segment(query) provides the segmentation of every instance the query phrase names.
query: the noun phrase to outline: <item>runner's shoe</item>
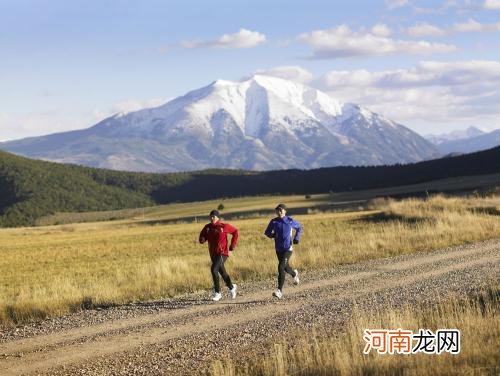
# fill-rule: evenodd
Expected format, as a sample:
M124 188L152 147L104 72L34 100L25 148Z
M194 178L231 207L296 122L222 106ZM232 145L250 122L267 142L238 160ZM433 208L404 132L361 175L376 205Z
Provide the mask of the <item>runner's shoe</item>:
M279 299L283 298L282 297L282 293L280 289L278 289L273 292L273 296Z
M234 299L236 298L237 292L237 285L235 284L233 284L233 288L229 290L230 292L231 298Z
M293 278L293 283L294 285L298 285L300 283L298 270L296 269L294 270L295 276Z
M217 292L214 292L212 295L211 300L216 301L218 301L222 299L222 294Z

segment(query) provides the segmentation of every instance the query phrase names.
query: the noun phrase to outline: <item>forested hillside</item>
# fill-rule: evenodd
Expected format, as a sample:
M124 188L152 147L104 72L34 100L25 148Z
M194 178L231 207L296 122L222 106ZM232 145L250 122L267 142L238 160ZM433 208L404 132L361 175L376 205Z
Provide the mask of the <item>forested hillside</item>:
M489 150L471 154L405 165L369 167L339 167L310 170L287 170L260 172L233 170L209 170L197 172L160 174L123 172L32 160L0 151L0 226L14 226L33 225L36 219L57 212L80 212L131 208L178 201L196 201L216 198L268 194L302 194L377 188L419 183L448 177L500 173L500 146Z
M149 205L153 203L149 196L138 191L128 190L118 186L108 185L97 182L87 170L80 167L27 159L0 151L0 226L17 226L34 224L36 219L45 215L59 211L86 211L125 208Z

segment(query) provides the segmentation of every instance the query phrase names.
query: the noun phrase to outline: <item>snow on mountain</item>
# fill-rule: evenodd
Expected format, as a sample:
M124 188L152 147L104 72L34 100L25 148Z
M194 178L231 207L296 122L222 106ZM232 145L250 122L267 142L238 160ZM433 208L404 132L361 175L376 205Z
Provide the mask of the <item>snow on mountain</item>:
M442 142L437 145L438 150L443 154L460 153L470 153L483 150L489 149L500 145L500 129L487 133L482 132L476 136L464 138L454 139Z
M62 162L117 169L154 172L193 170L208 168L239 168L260 170L294 168L302 169L341 165L372 165L415 162L440 156L432 144L407 128L355 104L341 103L325 93L304 85L278 78L262 75L255 75L241 82L218 80L205 87L192 91L161 106L112 116L87 129L2 143L0 148L26 156Z
M478 136L485 134L483 131L475 127L472 126L464 130L456 130L448 133L436 134L438 135L430 134L423 136L433 143L437 145L442 144L440 143L451 141L465 139Z

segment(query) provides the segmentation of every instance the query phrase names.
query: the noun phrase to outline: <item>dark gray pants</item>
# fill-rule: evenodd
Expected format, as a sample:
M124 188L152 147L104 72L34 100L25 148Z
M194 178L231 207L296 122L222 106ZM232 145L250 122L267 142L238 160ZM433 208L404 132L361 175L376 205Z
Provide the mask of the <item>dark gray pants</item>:
M228 256L220 255L210 255L212 261L211 270L213 281L214 287L214 291L220 293L219 273L229 289L233 289L233 285L229 276L225 269L224 264Z
M292 255L292 251L287 251L285 252L276 252L277 257L279 262L278 263L278 290L282 290L284 284L285 278L285 272L295 277L295 274L292 268L289 264L289 261Z

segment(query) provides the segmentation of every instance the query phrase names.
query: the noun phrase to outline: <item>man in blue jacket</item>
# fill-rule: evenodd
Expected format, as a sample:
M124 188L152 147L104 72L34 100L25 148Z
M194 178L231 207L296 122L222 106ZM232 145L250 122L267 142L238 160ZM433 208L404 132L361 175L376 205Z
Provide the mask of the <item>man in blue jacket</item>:
M289 264L289 260L292 256L293 244L298 244L302 231L302 227L299 222L288 216L286 216L286 206L283 204L279 204L275 209L276 213L278 217L272 219L268 225L264 234L269 238L274 238L276 253L278 260L278 289L272 294L279 299L282 297L282 291L285 279L285 272L289 274L293 277L293 282L295 285L299 284L299 277L297 269L293 270ZM295 229L295 236L293 236L293 229Z

